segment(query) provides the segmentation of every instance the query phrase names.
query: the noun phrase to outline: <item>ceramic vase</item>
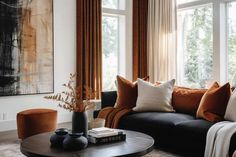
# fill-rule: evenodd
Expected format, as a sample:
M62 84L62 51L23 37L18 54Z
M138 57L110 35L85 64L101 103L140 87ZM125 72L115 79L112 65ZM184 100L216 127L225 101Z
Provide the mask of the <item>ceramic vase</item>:
M82 131L83 135L83 136L87 138L88 125L87 116L85 112L73 112L72 119L72 133L81 133Z
M63 144L63 148L66 150L80 150L86 148L88 144L88 142L87 137L86 139L83 135L82 137L83 133L69 133L67 137L64 139Z
M51 145L54 147L62 147L63 145L63 140L67 137L68 133L68 130L65 128L59 128L61 129L57 129L55 132L50 138Z

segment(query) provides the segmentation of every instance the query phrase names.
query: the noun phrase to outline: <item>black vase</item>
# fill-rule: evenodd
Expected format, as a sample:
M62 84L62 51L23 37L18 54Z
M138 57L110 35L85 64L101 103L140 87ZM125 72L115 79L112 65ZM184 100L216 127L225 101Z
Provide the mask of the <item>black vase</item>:
M87 120L87 116L85 112L73 112L72 119L72 133L80 133L82 132L84 137L86 137L87 138L88 124Z
M67 137L68 133L68 130L65 128L59 128L61 129L57 129L54 134L50 137L51 146L56 147L62 147L63 145L63 140Z
M86 148L88 144L88 142L87 137L86 139L83 135L82 137L83 133L69 133L67 137L64 139L63 144L63 148L66 150L80 150Z

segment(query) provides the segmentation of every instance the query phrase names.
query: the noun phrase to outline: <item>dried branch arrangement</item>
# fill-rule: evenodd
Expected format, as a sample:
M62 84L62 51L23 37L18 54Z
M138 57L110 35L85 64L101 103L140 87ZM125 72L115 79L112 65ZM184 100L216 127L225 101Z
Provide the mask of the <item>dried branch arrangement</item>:
M77 112L83 112L90 109L94 108L96 106L90 100L94 98L95 98L96 92L91 89L90 87L86 86L84 86L85 92L84 91L85 96L85 100L82 99L82 95L81 88L83 87L77 86L76 88L75 82L76 74L70 74L70 77L68 83L63 85L66 89L66 90L54 95L43 97L46 99L51 99L51 100L59 102L58 106L67 110Z

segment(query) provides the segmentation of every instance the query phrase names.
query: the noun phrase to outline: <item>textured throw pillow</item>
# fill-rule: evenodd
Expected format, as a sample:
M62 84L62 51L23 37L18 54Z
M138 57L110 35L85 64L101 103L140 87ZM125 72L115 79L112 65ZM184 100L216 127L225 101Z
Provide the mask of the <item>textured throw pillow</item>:
M164 83L158 86L156 86L148 82L146 82L140 79L138 79L138 97L136 105L137 106L132 109L135 111L141 112L142 111L155 111L172 112L174 111L173 107L171 105L172 94L175 81L174 79L170 81Z
M203 96L200 103L197 113L197 118L202 118L212 122L216 122L221 121L224 119L224 116L229 98L230 98L231 92L230 84L228 83L224 84L226 85L220 86L216 81L206 92Z
M172 104L174 109L178 112L185 113L189 114L196 115L196 113L202 97L205 93L208 90L204 89L194 89L182 87L175 86L174 89L172 96Z
M117 108L131 108L135 107L137 99L138 91L137 85L137 81L133 82L130 81L120 76L117 76L117 98L115 106ZM142 79L144 80L148 80L149 78L150 77L146 77Z
M224 118L229 121L233 121L236 122L236 91L235 89L229 100L225 114Z

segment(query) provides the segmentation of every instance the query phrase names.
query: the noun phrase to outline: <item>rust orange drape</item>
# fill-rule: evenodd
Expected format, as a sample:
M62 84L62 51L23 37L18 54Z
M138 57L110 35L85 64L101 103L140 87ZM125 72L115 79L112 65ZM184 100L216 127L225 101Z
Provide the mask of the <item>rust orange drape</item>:
M101 34L102 30L101 28L102 24L102 9L101 0L77 0L77 73L78 75L76 85L82 87L86 85L94 90L98 92L95 98L100 98L100 93L102 86L102 38ZM85 89L81 88L81 92Z
M147 76L148 71L147 70L147 36L148 12L148 0L133 0L133 80L136 80L138 77L143 78L143 77Z

